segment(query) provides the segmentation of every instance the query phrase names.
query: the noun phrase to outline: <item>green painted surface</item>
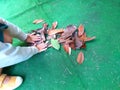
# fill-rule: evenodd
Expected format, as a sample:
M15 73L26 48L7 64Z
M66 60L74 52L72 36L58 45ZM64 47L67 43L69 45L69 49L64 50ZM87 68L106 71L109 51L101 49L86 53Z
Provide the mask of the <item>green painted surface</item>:
M120 64L120 22L120 0L0 0L0 6L1 8L0 12L0 16L5 18L21 27L23 31L28 32L33 29L39 28L39 25L32 25L32 21L37 18L42 18L46 20L50 25L54 21L60 22L58 27L65 27L70 24L74 24L78 26L82 23L85 27L88 36L97 36L96 40L91 42L87 43L87 48L83 50L85 55L85 59L84 63L80 65L76 63L76 56L81 50L73 51L71 56L66 54L62 48L60 51L58 51L52 48L47 50L47 51L36 55L27 61L7 68L3 72L12 75L21 75L24 79L24 81L20 88L16 90L120 90L120 68L119 70ZM15 40L14 45L18 45L22 42Z

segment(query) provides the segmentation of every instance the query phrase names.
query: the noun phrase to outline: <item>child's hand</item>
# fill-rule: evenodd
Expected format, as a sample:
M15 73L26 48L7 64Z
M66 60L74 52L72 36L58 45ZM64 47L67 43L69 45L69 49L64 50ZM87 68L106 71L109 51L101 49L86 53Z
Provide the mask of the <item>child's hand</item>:
M36 35L35 36L33 32L32 34L28 34L26 41L26 42L30 43L34 43L35 41L39 41L40 39L40 37Z
M38 48L39 52L45 51L46 50L48 45L46 44L48 43L42 43L35 46Z

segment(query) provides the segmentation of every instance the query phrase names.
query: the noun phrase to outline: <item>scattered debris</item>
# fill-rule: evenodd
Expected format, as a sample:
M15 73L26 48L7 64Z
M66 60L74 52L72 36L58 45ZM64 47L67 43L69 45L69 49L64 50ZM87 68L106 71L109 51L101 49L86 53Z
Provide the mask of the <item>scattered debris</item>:
M47 41L48 45L47 48L50 47L52 47L56 49L57 50L61 49L60 48L60 44L64 46L63 47L67 54L68 53L70 56L72 51L71 49L75 50L77 49L86 48L86 42L93 40L96 38L95 36L91 37L87 37L86 35L84 26L82 25L83 24L79 25L78 29L75 25L68 25L65 29L61 28L62 29L56 29L56 28L58 24L58 23L56 20L54 23L53 21L51 28L48 28L48 24L47 23L43 23L42 28L37 29L32 31L32 34L33 32L35 36L36 35L40 36L40 41L36 41L35 43L29 43L28 45L32 46L33 45L37 44L46 43ZM78 63L81 64L83 63L84 59L84 55L81 51L78 55L77 60ZM37 24L42 22L45 21L41 19L37 19L32 22L35 24Z

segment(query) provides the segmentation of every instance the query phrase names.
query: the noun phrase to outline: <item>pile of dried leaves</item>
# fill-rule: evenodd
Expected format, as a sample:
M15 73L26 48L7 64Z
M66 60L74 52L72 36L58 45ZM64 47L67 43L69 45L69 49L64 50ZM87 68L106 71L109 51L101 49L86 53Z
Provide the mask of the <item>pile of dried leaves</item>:
M50 47L52 47L58 50L60 49L60 44L61 44L66 52L70 55L71 55L71 49L75 50L78 49L82 48L86 48L86 44L85 43L87 42L95 39L95 37L87 37L86 32L85 34L84 26L81 24L78 28L74 25L68 25L64 30L63 28L57 29L56 28L58 24L57 22L53 22L51 28L48 28L48 24L47 23L43 23L43 27L36 30L33 30L34 35L36 35L40 36L41 40L34 43L29 43L29 45L32 45L40 43L46 43L47 41L48 45L47 48ZM83 52L81 52L78 54L77 61L80 65L84 60L84 56ZM45 20L39 19L41 20L37 19L39 20L34 20L33 23L36 24L43 22Z

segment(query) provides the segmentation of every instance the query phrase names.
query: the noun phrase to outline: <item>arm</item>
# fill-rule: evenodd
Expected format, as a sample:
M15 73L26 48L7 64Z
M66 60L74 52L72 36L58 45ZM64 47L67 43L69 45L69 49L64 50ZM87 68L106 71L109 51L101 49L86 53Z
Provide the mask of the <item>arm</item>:
M35 46L27 47L23 47L17 46L19 47L14 47L10 44L8 43L4 43L0 42L0 68L1 68L12 65L19 63L28 59L39 52L39 51Z
M27 34L23 33L25 32L22 32L20 28L13 24L1 18L0 19L0 23L4 23L4 24L8 25L8 29L11 35L12 36L19 39L23 41L25 41L27 37Z
M34 55L41 52L46 50L47 49L46 46L47 48L47 43L45 43L39 44L35 46L25 47L19 47L21 46L14 47L9 43L4 43L0 42L0 68L1 68L13 65L24 61L28 59Z

